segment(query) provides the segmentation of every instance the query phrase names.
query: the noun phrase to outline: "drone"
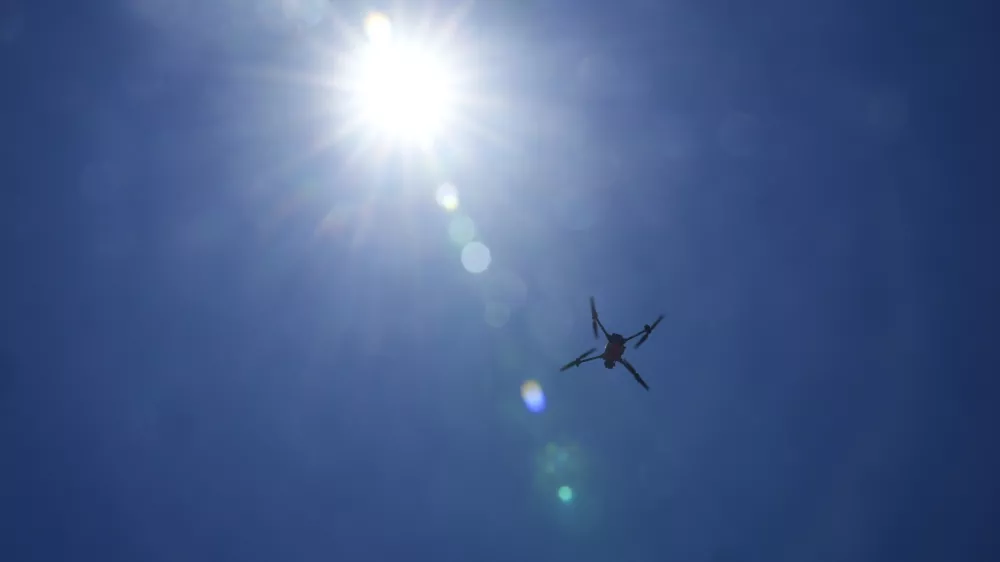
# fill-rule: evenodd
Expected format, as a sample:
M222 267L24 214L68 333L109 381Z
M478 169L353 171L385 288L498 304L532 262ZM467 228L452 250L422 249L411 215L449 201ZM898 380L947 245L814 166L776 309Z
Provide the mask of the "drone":
M562 367L559 371L565 371L572 367L578 367L583 363L596 360L603 359L605 368L613 369L616 363L621 363L632 374L636 381L648 391L649 387L634 368L623 356L626 350L626 343L637 337L642 336L634 347L638 348L647 340L651 333L664 318L662 314L651 324L645 324L642 330L626 338L622 334L608 332L599 319L594 298L590 297L590 304L594 337L598 338L598 327L608 341L602 354L595 356L591 355L596 352L597 348L590 349Z

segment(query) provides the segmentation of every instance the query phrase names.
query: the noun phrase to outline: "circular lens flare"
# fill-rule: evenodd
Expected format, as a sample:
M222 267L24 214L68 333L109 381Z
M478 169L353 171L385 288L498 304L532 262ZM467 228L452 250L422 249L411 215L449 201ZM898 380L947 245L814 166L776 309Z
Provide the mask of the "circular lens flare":
M558 490L557 494L559 498L564 504L568 504L573 501L574 493L572 488L568 486L562 486Z
M461 261L466 270L472 273L482 273L488 268L491 262L491 256L489 248L480 242L471 242L463 248L461 255Z
M510 308L506 305L502 303L492 302L487 302L485 306L485 312L484 314L486 322L491 326L496 328L500 328L507 324L510 319L511 313Z
M456 210L459 205L458 189L452 183L444 183L437 188L435 195L435 199L439 206L450 212Z
M371 12L365 17L364 24L365 33L369 40L373 45L380 46L386 45L392 41L392 26L391 22L387 16L380 12Z
M528 380L521 385L521 395L528 409L534 413L538 413L544 410L545 406L545 397L540 385L537 381L532 380Z

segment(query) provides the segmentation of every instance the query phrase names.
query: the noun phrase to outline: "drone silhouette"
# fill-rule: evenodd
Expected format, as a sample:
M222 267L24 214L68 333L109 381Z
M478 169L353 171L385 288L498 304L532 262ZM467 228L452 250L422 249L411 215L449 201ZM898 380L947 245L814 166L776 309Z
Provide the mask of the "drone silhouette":
M577 367L584 363L600 359L604 359L604 366L608 369L613 369L616 363L621 363L632 374L636 381L648 391L649 387L636 370L623 356L626 350L626 344L635 338L641 336L634 348L640 347L647 340L651 333L664 318L662 314L651 324L645 324L642 330L626 338L622 334L608 332L599 319L594 298L590 297L590 302L592 321L592 327L595 339L598 339L598 327L607 339L605 348L602 354L590 357L598 348L590 349L562 367L559 371L565 371L572 367Z

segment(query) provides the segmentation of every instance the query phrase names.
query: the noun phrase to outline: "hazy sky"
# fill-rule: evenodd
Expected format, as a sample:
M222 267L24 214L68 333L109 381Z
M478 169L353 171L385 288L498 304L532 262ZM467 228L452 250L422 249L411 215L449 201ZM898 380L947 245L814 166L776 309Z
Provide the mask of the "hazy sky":
M991 249L997 90L988 53L996 49L988 9L895 2L548 1L374 4L309 0L124 0L100 2L4 2L0 7L0 237L5 258L0 307L0 559L5 561L537 561L552 562L987 560L997 543L991 536L998 465L989 424L996 348L986 313L996 305L997 270ZM404 95L412 124L438 123L434 135L387 137L362 96L364 17L377 8L391 19L395 44L413 46L388 92ZM560 374L558 367L593 345L586 303L593 294L608 328L630 334L663 312L667 317L643 348L626 354L652 388L646 392L620 367L608 372L597 361ZM444 88L450 102L434 109L416 102ZM545 394L544 409L521 399L524 384Z

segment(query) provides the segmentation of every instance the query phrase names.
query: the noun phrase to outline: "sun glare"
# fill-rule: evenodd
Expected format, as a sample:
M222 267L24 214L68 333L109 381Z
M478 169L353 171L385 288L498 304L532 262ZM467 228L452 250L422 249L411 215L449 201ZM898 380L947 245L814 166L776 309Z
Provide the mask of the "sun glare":
M393 37L391 24L386 16L376 13L368 16L365 21L365 31L368 41L358 53L355 93L363 121L382 133L398 139L423 143L431 142L444 131L452 106L453 99L451 75L434 53L418 44L402 42Z
M365 34L372 43L378 45L384 45L391 41L392 37L392 26L388 17L379 12L372 12L365 17L364 26Z

